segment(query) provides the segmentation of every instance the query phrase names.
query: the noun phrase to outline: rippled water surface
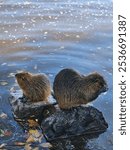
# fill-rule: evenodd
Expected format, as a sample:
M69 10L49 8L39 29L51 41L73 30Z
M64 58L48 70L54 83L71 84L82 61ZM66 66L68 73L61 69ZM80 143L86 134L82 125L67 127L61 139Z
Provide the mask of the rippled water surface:
M35 73L46 73L50 79L52 85L55 76L60 70L67 67L76 69L83 74L87 74L91 72L96 71L102 74L108 82L109 89L106 95L102 95L92 104L97 108L103 112L105 118L109 125L108 131L101 135L94 141L90 141L90 150L112 150L112 79L112 0L103 0L30 0L26 1L22 0L0 0L0 113L3 112L7 114L8 120L15 128L15 132L9 140L18 140L25 135L19 125L13 120L11 108L8 101L9 91L16 83L15 82L14 74L21 70L26 70ZM0 144L5 142L7 140L0 138Z

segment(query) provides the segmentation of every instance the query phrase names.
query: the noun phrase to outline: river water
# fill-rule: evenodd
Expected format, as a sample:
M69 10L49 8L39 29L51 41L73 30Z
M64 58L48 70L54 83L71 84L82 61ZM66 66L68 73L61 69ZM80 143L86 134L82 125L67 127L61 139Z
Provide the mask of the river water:
M94 145L89 150L112 150L112 134L113 130L112 113L113 108L112 101L112 47L113 34L112 31L112 0L52 0L0 0L0 113L5 113L8 117L8 122L12 124L15 128L12 136L8 140L9 141L19 139L24 136L24 133L19 125L13 119L11 107L8 100L10 91L10 89L16 85L14 75L17 72L23 70L29 71L35 73L44 73L48 75L52 85L55 76L62 68L72 68L77 70L83 74L87 74L96 71L102 74L108 83L109 89L107 93L98 97L96 101L91 104L103 112L105 118L109 125L108 130L93 141L89 141ZM0 138L0 144L8 141L4 138Z

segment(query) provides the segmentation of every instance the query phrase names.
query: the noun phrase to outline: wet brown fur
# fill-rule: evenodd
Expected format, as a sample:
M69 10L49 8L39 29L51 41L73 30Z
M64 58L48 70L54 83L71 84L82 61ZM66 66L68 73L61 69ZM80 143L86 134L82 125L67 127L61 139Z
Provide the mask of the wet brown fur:
M25 97L32 101L32 102L36 102L43 101L47 102L48 98L48 97L51 93L51 88L49 80L46 75L42 74L43 75L39 74L34 75L28 72L20 72L22 73L17 73L15 76L17 80L17 82L22 90Z
M95 72L96 73L89 74L88 76L84 76L72 69L63 69L57 74L55 78L53 87L54 93L54 95L58 103L60 108L65 109L67 109L78 106L82 104L86 104L96 99L100 93L107 91L107 84L103 77L99 74Z

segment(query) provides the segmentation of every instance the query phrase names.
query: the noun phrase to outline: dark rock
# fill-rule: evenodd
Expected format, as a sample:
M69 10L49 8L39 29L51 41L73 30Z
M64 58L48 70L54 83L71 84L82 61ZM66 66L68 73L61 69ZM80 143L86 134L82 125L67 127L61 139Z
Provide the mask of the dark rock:
M38 119L40 116L42 119L47 117L51 114L55 112L56 109L55 108L52 104L47 104L43 102L45 101L41 102L38 102L34 103L33 101L33 103L28 101L27 102L25 97L16 99L17 98L14 97L10 98L10 103L12 107L13 113L15 118L25 119L34 118Z
M81 138L82 140L82 146L85 146L87 139L95 138L99 136L101 133L105 132L108 127L108 125L105 120L101 112L95 108L91 106L85 107L81 106L77 107L67 110L56 110L56 108L51 104L45 104L44 102L32 103L24 100L20 98L16 99L17 98L12 97L10 101L14 115L15 118L17 122L21 125L24 130L28 131L29 127L30 128L29 124L28 119L38 119L39 126L35 128L37 128L41 130L41 127L45 138L48 141L52 144L54 149L59 149L67 144L68 146L67 141L73 143L74 146L77 140L79 140L81 144Z
M57 139L62 139L80 135L92 135L92 134L96 135L105 132L108 127L108 125L105 120L101 112L95 108L91 106L86 107L80 106L79 107L73 108L69 110L59 110L46 119L42 121L41 128L42 126L43 133L46 137L48 141L51 141Z

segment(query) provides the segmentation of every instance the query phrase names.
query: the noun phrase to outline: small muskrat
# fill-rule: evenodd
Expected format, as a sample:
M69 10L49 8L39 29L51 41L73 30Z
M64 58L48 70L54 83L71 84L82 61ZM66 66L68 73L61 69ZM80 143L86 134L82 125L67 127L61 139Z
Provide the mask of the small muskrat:
M54 80L53 91L54 89L54 95L61 109L69 109L69 108L78 106L82 104L86 104L94 100L103 92L107 91L108 89L107 83L101 75L97 73L96 72L88 75L89 76L84 76L72 69L63 69L57 74Z
M20 72L22 73L17 73L15 76L19 85L23 92L23 95L28 99L33 102L37 102L42 101L48 102L48 97L51 93L51 86L49 80L45 74L36 74L34 75L28 72Z

